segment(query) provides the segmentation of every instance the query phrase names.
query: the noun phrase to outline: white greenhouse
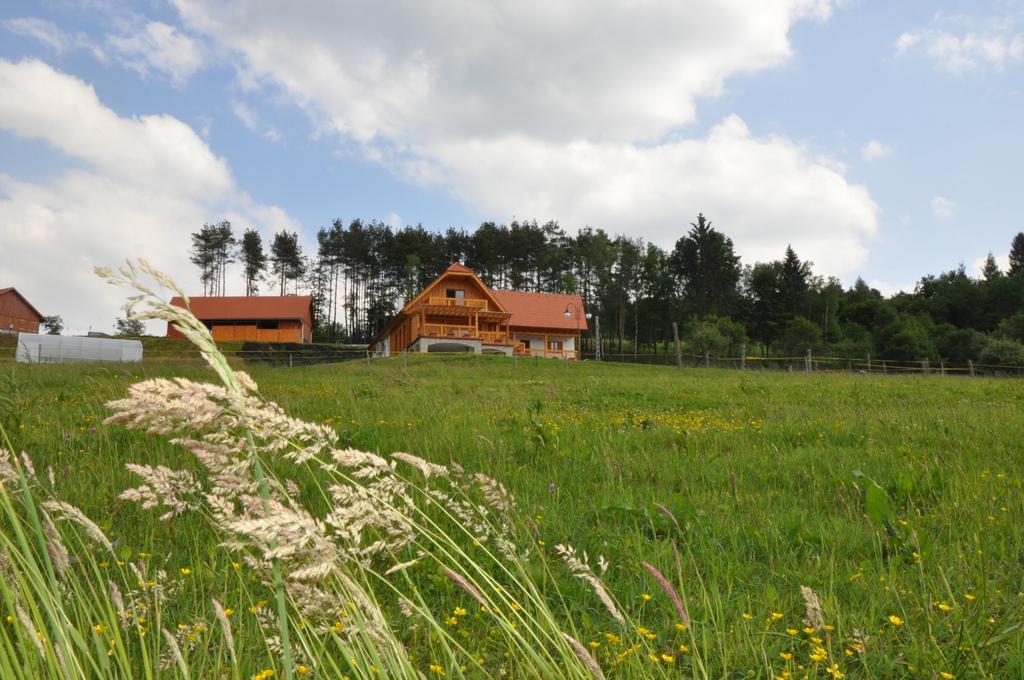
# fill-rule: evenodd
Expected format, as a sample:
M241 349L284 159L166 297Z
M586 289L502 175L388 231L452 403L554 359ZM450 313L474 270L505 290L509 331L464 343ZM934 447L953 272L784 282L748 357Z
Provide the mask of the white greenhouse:
M111 339L88 337L19 333L16 354L17 361L24 363L60 363L74 361L103 362L140 362L143 357L143 348L140 340Z

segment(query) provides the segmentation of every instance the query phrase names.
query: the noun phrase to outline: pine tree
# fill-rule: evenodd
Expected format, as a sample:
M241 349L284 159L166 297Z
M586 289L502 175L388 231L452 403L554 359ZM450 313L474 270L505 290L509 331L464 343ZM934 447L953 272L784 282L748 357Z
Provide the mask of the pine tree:
M691 223L691 231L677 242L672 255L672 266L681 286L684 298L698 316L703 317L710 314L721 315L729 313L740 276L739 257L734 253L732 241L714 228L703 214L699 214L696 223Z
M779 289L790 317L800 314L805 304L809 288L810 268L810 263L802 262L796 254L792 247L788 245L781 266L779 278Z
M245 296L251 296L258 294L258 282L267 266L267 257L264 251L260 234L255 229L247 229L243 234L241 241L240 255L245 283Z
M200 268L200 277L204 286L204 295L224 295L226 287L226 265L234 261L234 250L237 243L233 235L230 222L225 220L217 224L205 223L199 231L191 234L192 243L191 262Z
M216 226L205 223L200 230L191 234L192 247L189 260L200 269L200 278L203 284L203 296L209 295L214 285L216 265L215 243L216 239Z
M982 268L982 276L985 281L989 282L1002 277L1002 273L991 251L988 255Z
M302 256L301 246L299 245L297 233L284 230L275 234L270 251L270 257L272 264L272 271L279 278L279 295L286 295L289 281L296 284L305 272L305 263Z
M1024 232L1020 232L1013 238L1009 255L1009 273L1012 277L1024 273Z

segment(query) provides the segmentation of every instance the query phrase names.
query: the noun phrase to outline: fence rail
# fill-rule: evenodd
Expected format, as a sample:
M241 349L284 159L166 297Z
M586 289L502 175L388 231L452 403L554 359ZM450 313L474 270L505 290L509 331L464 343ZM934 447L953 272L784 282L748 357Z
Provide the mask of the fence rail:
M885 375L976 376L1009 376L1024 377L1024 365L934 361L926 359L914 361L882 359L871 357L842 357L808 354L800 356L716 356L712 354L635 352L613 353L604 351L598 359L593 352L582 351L578 355L579 361L669 366L692 368L797 372L842 372ZM221 348L226 356L248 362L292 367L358 361L371 362L381 357L361 346L299 345L290 347L272 344L246 343L240 348ZM143 362L199 360L199 353L189 345L178 347L162 346L144 349ZM546 354L538 348L516 358L521 361L542 361L546 358L577 358L577 353L570 350L548 350ZM411 356L429 356L433 358L466 358L466 353L433 353L423 354L398 352L391 356L399 358ZM10 363L16 360L15 347L0 347L0 363Z

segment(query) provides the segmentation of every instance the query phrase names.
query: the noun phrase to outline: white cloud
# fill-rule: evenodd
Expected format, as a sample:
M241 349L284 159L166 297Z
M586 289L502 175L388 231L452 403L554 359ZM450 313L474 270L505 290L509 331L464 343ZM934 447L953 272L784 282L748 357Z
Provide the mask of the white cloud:
M247 129L271 141L280 141L282 137L281 133L273 126L264 124L258 115L248 106L245 103L238 100L232 100L232 110L235 115L243 124Z
M943 196L936 195L930 201L931 210L934 217L940 220L945 221L952 219L955 213L957 206L955 202Z
M704 211L733 238L746 255L777 257L790 241L805 256L836 273L852 272L866 256L865 242L877 227L877 208L866 190L846 181L842 165L785 137L758 138L735 116L720 121L706 138L688 139L680 129L696 120L696 100L722 93L727 77L779 66L790 57L789 27L803 18L826 20L833 5L826 0L701 0L636 4L594 0L501 4L397 0L358 6L331 2L308 3L300 13L272 0L241 4L175 0L189 29L208 36L237 57L240 81L248 87L277 87L309 113L319 134L331 130L404 178L446 189L490 217L509 219L512 214L559 220L568 228L591 225L643 237L669 247L698 211Z
M17 287L44 313L61 313L71 330L83 331L90 327L109 330L125 294L102 283L92 275L92 265L116 265L126 257L142 256L174 276L189 290L197 290L197 276L188 260L189 234L204 222L226 218L240 226L256 226L267 236L278 227L295 228L294 221L277 207L258 205L235 185L228 166L188 125L168 115L121 117L101 102L92 87L37 60L14 63L0 59L0 129L22 138L38 140L69 155L76 167L46 179L28 181L0 173L0 233L4 234L4 250L17 256L0 259L0 281Z
M206 52L200 43L193 38L162 22L154 21L141 26L134 26L120 34L107 36L107 43L125 65L147 77L152 70L163 73L177 86L181 86L196 72L205 66Z
M491 215L529 215L544 219L551 215L569 226L595 225L612 231L642 236L669 249L700 210L735 241L738 251L747 259L778 259L788 242L827 273L851 273L867 255L864 242L876 229L877 208L864 188L850 185L839 173L809 158L801 147L782 137L755 138L741 119L733 115L714 127L704 139L682 139L648 148L625 143L572 142L560 146L519 137L445 145L430 149L428 155L435 160L426 165L421 161L412 162L406 171L451 187L461 197Z
M392 229L401 229L404 225L402 217L396 213L392 211L387 214L385 221Z
M69 34L51 22L37 17L19 17L6 20L3 24L4 28L15 34L32 38L49 47L59 54L72 49L80 48L89 51L93 56L101 61L106 61L106 56L102 49L83 33Z
M961 74L976 70L983 66L1001 69L1011 64L1024 63L1024 33L994 32L981 34L972 32L959 35L944 30L923 29L903 33L896 42L897 54L903 54L916 50L921 50L936 63L939 68L953 74Z
M882 159L890 156L893 152L893 148L883 143L878 140L872 139L862 146L860 150L861 157L866 161L872 161Z
M34 17L20 17L4 21L4 27L11 32L20 35L33 38L47 45L59 53L63 51L69 47L72 38L50 21Z

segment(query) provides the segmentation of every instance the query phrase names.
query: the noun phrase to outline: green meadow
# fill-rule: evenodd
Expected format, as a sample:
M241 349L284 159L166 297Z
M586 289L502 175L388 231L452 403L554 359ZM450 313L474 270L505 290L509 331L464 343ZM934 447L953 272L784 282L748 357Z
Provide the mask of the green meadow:
M426 356L296 368L244 365L264 396L297 418L330 425L343 445L384 455L399 451L500 479L516 499L515 531L527 570L563 625L588 649L607 677L772 677L923 678L1024 677L1024 384L1015 379L764 372L490 358ZM102 621L94 623L96 655L122 659L117 666L96 665L96 674L116 676L139 666L167 677L249 677L283 672L260 632L261 615L272 598L199 513L161 520L161 508L145 510L117 496L140 481L124 465L135 462L201 472L191 454L164 437L104 424L108 401L124 397L129 385L146 378L178 376L214 382L213 372L197 361L156 361L130 367L104 365L0 366L0 421L14 451L26 451L51 494L78 507L116 543L112 558L83 538L70 553L97 582L135 562L174 593L160 607L161 627L178 640L184 658L158 665L166 637L147 622L111 637ZM492 634L488 612L428 561L402 571L435 615L439 628L411 625L384 602L414 667L425 677L515 677L532 675ZM587 581L573 575L555 548L567 544L584 553L629 622L617 624ZM12 607L17 598L6 588L2 654L12 669L35 654ZM298 671L312 677L386 677L387 672L353 666L319 667L313 659ZM272 457L264 458L271 473L292 476L303 490L316 487L315 468L296 473ZM676 606L642 562L660 569L685 602L689 623L683 626ZM211 597L231 611L232 650L210 609ZM817 619L800 589L809 588L821 603Z

